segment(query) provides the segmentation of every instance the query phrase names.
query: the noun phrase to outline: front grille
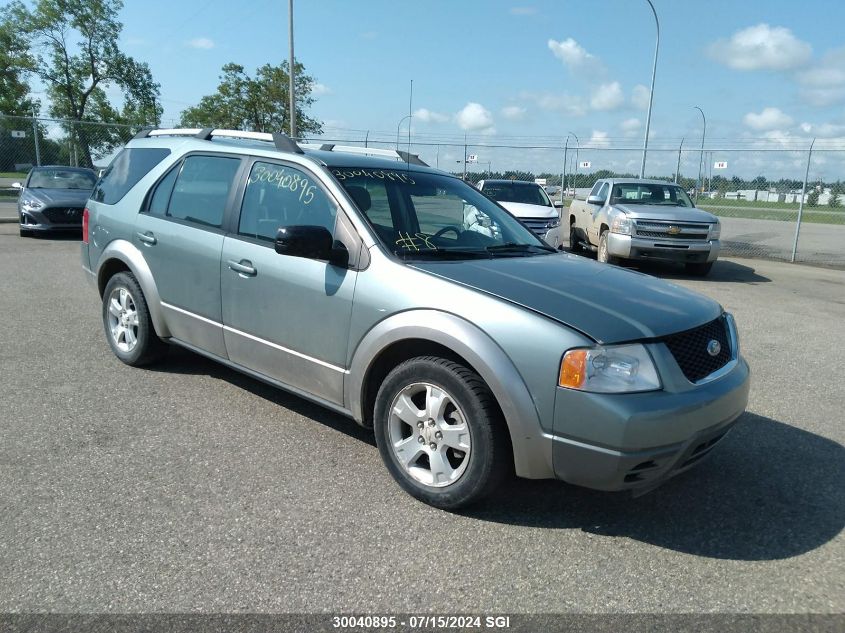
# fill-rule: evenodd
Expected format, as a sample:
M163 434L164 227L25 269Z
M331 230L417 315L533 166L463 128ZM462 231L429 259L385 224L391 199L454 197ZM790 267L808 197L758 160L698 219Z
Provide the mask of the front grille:
M81 207L54 207L43 210L42 213L50 222L69 224L77 223L81 224L82 220L83 210Z
M651 220L635 220L636 232L636 236L664 240L695 240L700 241L707 240L709 233L710 225L699 223L679 223Z
M556 221L555 218L519 218L521 222L527 226L530 230L540 237L544 237L547 232L548 232L547 225Z
M670 336L663 339L686 378L691 382L695 383L711 374L726 365L731 359L733 355L728 334L726 319L722 316L717 319L695 329ZM716 340L720 346L720 351L714 356L708 352L709 342Z

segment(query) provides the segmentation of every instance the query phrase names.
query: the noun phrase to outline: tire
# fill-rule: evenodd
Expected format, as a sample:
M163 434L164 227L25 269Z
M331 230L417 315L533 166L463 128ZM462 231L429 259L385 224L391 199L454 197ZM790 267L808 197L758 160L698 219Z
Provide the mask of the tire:
M140 286L134 276L128 272L120 272L110 278L103 293L102 318L107 340L114 354L124 363L131 366L141 366L150 364L158 360L166 353L167 345L156 335L147 304Z
M621 259L609 253L607 242L609 231L605 229L600 236L597 254L597 261L608 264L619 265Z
M578 253L582 252L582 247L579 239L578 239L576 227L574 222L570 223L569 250L572 253Z
M390 372L380 386L376 399L374 415L374 431L380 454L389 472L401 487L412 496L432 506L446 510L456 510L478 501L493 491L512 469L512 456L507 428L492 394L482 379L473 371L458 363L438 357L417 357L401 363Z
M714 262L709 262L705 263L689 263L685 264L685 270L688 274L696 276L707 276L710 272L713 266Z

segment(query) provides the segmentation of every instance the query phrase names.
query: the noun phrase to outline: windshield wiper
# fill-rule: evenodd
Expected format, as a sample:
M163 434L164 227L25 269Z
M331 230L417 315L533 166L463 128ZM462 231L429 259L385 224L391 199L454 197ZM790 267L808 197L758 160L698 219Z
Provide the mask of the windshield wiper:
M500 244L486 247L486 250L491 253L524 253L538 250L542 252L550 252L554 253L558 251L551 246L536 244L523 244L512 242Z
M471 249L447 248L439 248L437 249L405 250L395 251L398 256L404 259L419 257L446 258L457 258L457 259L469 257L480 258L487 258L491 257L490 253L485 250Z

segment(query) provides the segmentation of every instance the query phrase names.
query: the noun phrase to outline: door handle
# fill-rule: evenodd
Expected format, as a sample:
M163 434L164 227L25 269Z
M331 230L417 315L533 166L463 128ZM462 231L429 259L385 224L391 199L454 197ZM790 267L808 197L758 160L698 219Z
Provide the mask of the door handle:
M253 276L257 274L257 270L256 269L249 260L241 260L240 262L232 260L228 260L227 263L229 268L234 271L244 275Z
M143 233L138 231L137 235L138 239L142 242L149 245L155 245L157 242L157 240L152 232L147 232Z

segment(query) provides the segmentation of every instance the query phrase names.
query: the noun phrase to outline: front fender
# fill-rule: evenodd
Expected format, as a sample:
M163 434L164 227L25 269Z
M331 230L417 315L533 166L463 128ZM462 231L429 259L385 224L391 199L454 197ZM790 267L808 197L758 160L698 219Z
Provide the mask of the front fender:
M489 386L505 417L512 443L516 475L528 478L553 478L551 443L543 438L538 413L526 384L511 360L491 337L472 323L455 315L437 310L421 309L398 313L380 322L367 333L358 345L353 356L345 389L346 401L356 420L362 422L364 418L363 405L365 379L372 364L382 351L394 343L404 340L417 339L428 340L446 347L463 357Z
M127 240L118 239L109 243L100 256L94 270L97 280L98 288L103 289L106 283L104 276L108 269L108 262L118 260L124 263L134 275L141 287L157 335L161 338L169 338L171 334L167 326L161 305L161 301L154 278L144 257L137 247Z

